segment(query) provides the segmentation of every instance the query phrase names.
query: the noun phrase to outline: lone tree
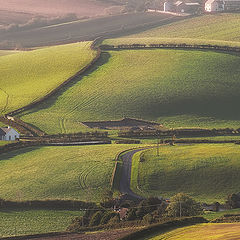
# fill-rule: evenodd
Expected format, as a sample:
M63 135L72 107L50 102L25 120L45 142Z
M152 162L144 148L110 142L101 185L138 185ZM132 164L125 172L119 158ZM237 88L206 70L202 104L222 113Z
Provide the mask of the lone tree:
M202 209L200 204L198 203L193 199L189 196L183 193L178 193L170 199L170 203L166 210L168 215L168 216L175 217L191 216L195 216L200 214L202 213Z

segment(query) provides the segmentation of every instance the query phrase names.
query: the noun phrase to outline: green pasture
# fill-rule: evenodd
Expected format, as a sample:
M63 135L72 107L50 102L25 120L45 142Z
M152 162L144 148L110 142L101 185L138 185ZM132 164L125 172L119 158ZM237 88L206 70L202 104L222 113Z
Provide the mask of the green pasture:
M24 209L26 210L10 209L1 209L0 214L0 237L27 235L43 233L56 232L60 232L65 231L67 227L71 222L74 217L82 216L82 212L76 211L42 210L32 210Z
M208 15L204 15L187 19L172 23L145 31L138 34L131 35L126 37L140 38L143 37L145 38L148 37L174 38L186 38L203 39L216 40L233 41L240 42L240 34L239 30L240 26L240 13L220 13L218 14Z
M16 200L20 201L25 200L62 199L72 199L88 201L100 201L104 195L105 190L110 188L110 182L115 163L114 161L117 153L137 145L97 145L95 146L39 147L26 148L21 150L14 151L0 155L0 186L1 198L11 200Z
M232 210L220 211L218 212L208 211L204 213L203 217L208 220L211 221L215 219L219 218L225 215L226 214L240 214L240 209L230 209Z
M240 116L238 108L240 84L239 80L240 74L240 57L236 55L209 51L154 49L156 50L134 50L112 51L103 53L100 62L94 69L72 86L63 90L61 94L51 98L32 110L22 114L22 120L32 124L49 133L66 133L87 130L82 126L81 121L109 120L131 117L158 121L168 127L229 127L240 128Z
M132 190L146 196L160 196L168 198L180 192L183 192L188 194L197 200L203 202L211 203L216 201L225 202L228 194L239 192L240 176L239 178L240 162L240 149L239 145L229 144L200 144L198 145L188 145L166 146L161 146L159 150L159 156L157 156L157 148L149 150L142 153L136 153L133 158L131 186ZM140 163L140 155L142 160Z
M227 240L235 240L239 238L240 232L240 223L222 223L212 224L207 223L203 224L199 224L187 227L181 228L167 232L168 233L163 233L157 236L145 238L145 239L152 240Z
M9 55L17 53L19 53L19 51L9 50L0 50L0 57L3 56Z
M0 57L0 115L24 106L42 97L58 86L80 70L90 62L96 54L95 52L90 49L91 42L83 42L79 43L44 48L31 51L25 51L14 54L3 56Z
M5 141L0 140L0 146L3 146L7 144L11 143L13 142Z

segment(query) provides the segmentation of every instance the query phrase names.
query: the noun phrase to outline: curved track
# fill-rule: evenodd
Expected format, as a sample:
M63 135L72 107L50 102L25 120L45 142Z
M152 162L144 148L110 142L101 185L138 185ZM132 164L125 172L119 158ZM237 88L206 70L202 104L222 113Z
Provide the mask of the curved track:
M122 172L120 181L119 190L122 194L126 195L127 198L133 200L139 200L144 199L143 197L138 195L132 191L130 187L131 181L131 177L132 161L133 155L138 152L142 151L149 148L140 148L142 149L138 149L132 150L126 153L122 156L123 165L122 168Z

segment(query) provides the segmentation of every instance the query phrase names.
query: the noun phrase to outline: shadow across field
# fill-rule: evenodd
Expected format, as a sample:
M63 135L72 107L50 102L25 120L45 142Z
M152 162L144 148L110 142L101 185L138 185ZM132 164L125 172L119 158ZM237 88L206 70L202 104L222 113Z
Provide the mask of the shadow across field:
M102 52L99 58L92 67L88 69L85 73L78 76L73 79L59 90L58 92L51 96L46 100L42 102L35 105L32 109L28 110L27 111L20 114L20 116L24 115L25 116L32 113L37 112L40 110L49 108L54 105L58 98L60 96L66 91L70 88L72 87L80 81L83 79L81 78L88 76L95 71L100 67L108 63L111 56L108 52Z
M11 160L12 159L16 157L20 154L23 154L31 152L36 150L42 148L41 146L38 146L34 147L29 147L23 148L20 150L14 150L10 152L6 153L2 153L0 156L0 162L3 161Z

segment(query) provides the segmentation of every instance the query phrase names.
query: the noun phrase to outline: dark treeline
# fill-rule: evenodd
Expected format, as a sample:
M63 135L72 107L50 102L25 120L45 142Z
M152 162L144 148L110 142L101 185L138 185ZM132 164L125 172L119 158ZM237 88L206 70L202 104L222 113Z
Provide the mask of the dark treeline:
M183 48L196 49L203 49L220 51L235 52L240 52L240 47L221 46L208 44L184 44L186 43L178 44L170 44L172 43L164 44L142 44L138 44L134 43L136 44L126 44L114 45L110 45L104 44L99 47L103 50L131 49L135 49L154 48L174 48L179 49Z
M225 128L223 129L183 129L163 130L165 131L157 130L138 130L120 131L118 134L119 137L132 138L132 137L136 138L153 137L159 138L164 137L162 138L175 136L176 137L204 137L225 136L233 136L240 135L240 129Z
M0 210L3 209L31 209L40 209L61 210L79 210L94 209L98 209L98 207L96 203L90 202L86 202L74 200L42 200L22 201L11 201L0 199Z

